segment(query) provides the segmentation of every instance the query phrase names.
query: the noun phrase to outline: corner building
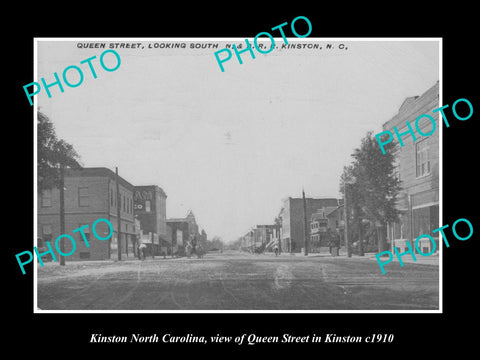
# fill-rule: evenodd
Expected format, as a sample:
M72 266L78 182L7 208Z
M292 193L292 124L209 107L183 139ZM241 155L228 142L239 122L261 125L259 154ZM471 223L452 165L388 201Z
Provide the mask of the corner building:
M439 233L432 233L433 230L439 227L439 137L440 129L443 125L443 120L439 112L432 113L432 110L439 108L439 81L420 96L408 97L400 107L398 113L391 119L383 125L383 129L394 133L393 127L396 126L400 134L409 131L405 122L409 121L415 133L416 142L409 133L401 137L404 147L400 145L395 134L393 138L397 145L396 164L396 175L401 182L402 189L398 197L397 208L400 212L400 218L398 222L388 224L387 229L388 239L393 250L394 245L401 252L408 250L406 241L410 242L411 247L415 250L415 239L422 234L429 234L435 239L437 252L439 248ZM424 137L417 132L415 125L416 119L423 114L427 114L435 118L436 128L432 135ZM429 239L425 238L418 242L420 250L424 253L429 253L432 249L433 245ZM420 129L424 134L432 131L432 123L426 119L421 119L418 124Z
M78 170L66 169L64 182L65 188L64 197L65 209L65 234L71 235L75 239L76 249L72 255L68 256L65 260L102 260L117 257L118 232L120 234L121 251L124 256L133 255L133 245L135 234L133 196L133 185L119 176L118 178L120 197L117 201L116 180L116 174L108 168L98 168L85 168ZM38 196L38 218L37 225L38 237L45 241L49 241L56 254L55 241L60 234L60 196L59 189L55 188L44 192ZM93 236L92 224L101 217L110 221L114 230L112 237L108 240L102 241ZM96 229L99 236L106 236L110 231L106 222L100 222ZM90 226L84 231L90 246L87 247L80 232L73 233L74 230L87 224ZM65 239L65 253L69 253L72 249L71 241ZM117 207L120 207L120 229L118 229L117 212Z

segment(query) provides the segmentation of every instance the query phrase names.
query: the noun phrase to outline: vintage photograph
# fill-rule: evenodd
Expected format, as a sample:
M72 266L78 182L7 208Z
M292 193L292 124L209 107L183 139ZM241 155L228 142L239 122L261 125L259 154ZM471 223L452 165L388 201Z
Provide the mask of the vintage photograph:
M34 312L279 312L388 312L442 313L442 237L437 230L441 225L442 116L437 110L442 104L442 42L440 38L314 38L276 37L273 45L267 36L258 39L232 38L35 38L35 82L25 89L25 105L34 107L35 161L35 249L31 267L27 267L28 255L19 258L19 271L34 272ZM392 135L388 144L380 133Z

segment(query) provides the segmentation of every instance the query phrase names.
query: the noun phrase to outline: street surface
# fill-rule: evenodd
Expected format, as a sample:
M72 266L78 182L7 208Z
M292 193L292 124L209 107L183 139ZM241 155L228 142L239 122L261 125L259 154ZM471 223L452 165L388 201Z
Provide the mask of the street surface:
M222 253L207 253L204 258L157 258L142 260L68 262L63 268L56 262L47 263L43 268L38 265L38 307L43 310L426 310L439 309L439 266L407 262L403 268L396 262L388 263L386 275L382 274L376 261L367 258L353 257L308 256L283 254L277 258L272 254L256 255L232 251Z

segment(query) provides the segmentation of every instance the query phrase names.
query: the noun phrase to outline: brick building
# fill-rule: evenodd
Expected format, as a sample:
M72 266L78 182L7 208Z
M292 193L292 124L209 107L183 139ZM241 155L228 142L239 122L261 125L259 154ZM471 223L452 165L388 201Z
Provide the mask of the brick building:
M148 246L148 251L156 255L160 255L164 253L168 256L172 254L171 238L168 236L166 216L166 202L167 196L163 189L156 185L149 185L145 186L134 186L134 201L135 217L139 220L142 233L142 239Z
M304 245L304 218L303 199L290 197L284 200L282 208L279 215L281 219L282 230L281 239L281 247L283 252L300 252ZM310 223L311 217L317 210L326 207L338 207L338 200L335 198L306 198L306 215L308 223Z
M199 232L199 228L194 215L190 210L185 218L173 218L167 219L167 224L170 228L172 240L172 246L176 248L177 255L185 255L185 247L189 241L195 248L198 241L201 241L201 236Z
M400 180L402 188L397 206L401 213L399 222L388 224L387 232L390 245L398 247L402 252L407 248L405 242L409 240L413 249L415 239L421 234L431 234L436 240L438 251L438 233L432 234L432 230L438 228L439 224L439 134L442 123L439 119L439 112L432 113L433 110L439 107L439 83L437 83L420 96L409 97L401 105L397 114L383 125L384 130L392 131L395 125L400 133L408 130L406 122L410 122L415 130L415 120L421 115L428 114L434 118L436 123L436 130L432 135L424 137L415 131L416 142L409 134L402 137L404 147L400 146L396 137L398 151L396 157L396 173ZM429 133L433 126L428 120L419 121L419 128L425 133ZM419 247L425 253L430 252L432 245L428 239L423 239Z
M135 237L133 196L133 185L121 177L118 177L120 201L117 201L116 174L108 168L85 168L78 170L66 169L65 176L65 196L64 200L65 208L65 233L74 237L77 246L75 252L66 259L71 260L79 260L83 259L104 260L117 255L118 224L117 217L117 206L120 206L120 216L121 220L120 231L121 249L123 254L133 254L133 241ZM55 250L54 243L60 232L60 192L55 188L39 194L37 225L38 236L44 241L49 241ZM110 221L114 230L113 236L108 241L100 241L91 234L91 225L100 218L104 218ZM90 246L87 248L80 232L74 233L72 231L86 224L90 225L85 231ZM107 224L102 222L96 230L100 236L110 233ZM72 246L68 239L65 243L65 253L71 252Z

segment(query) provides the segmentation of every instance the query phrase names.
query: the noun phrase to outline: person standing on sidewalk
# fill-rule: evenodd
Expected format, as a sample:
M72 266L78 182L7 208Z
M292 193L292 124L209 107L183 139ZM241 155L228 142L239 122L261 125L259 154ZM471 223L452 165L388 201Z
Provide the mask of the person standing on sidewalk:
M141 243L139 246L139 254L141 258L142 261L145 260L146 254L146 245L145 243Z
M332 256L332 254L333 238L332 233L330 228L327 228L327 230L325 234L326 242L329 248L329 252Z
M333 252L334 250L333 256L339 256L340 240L341 239L340 236L338 229L337 231L333 232L333 247L334 245Z
M279 254L279 249L278 240L275 240L274 243L273 247L276 258Z

